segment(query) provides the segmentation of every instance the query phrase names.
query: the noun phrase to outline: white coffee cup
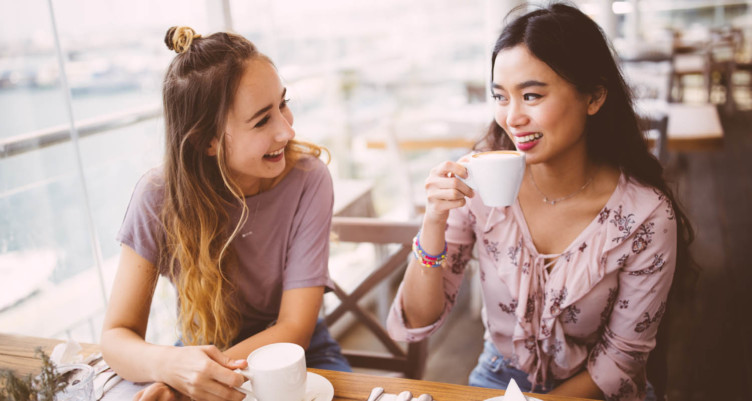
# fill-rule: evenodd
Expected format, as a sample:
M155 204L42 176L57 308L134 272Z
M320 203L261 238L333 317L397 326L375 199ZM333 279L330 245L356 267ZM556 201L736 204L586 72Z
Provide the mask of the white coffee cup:
M306 379L307 375L304 349L300 345L292 343L276 343L263 346L255 350L247 358L248 368L234 370L250 380L236 389L250 396L252 400L261 401L304 401L306 390Z
M491 207L502 207L512 205L517 197L524 174L525 164L525 153L518 151L501 150L476 153L466 159L459 162L468 169L468 177L462 180L475 191L479 194L484 204Z

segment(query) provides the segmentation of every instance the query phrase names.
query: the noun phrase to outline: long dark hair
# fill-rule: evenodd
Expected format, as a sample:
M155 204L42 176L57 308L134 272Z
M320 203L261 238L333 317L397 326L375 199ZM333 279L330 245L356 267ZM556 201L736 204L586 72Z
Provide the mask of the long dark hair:
M690 286L695 275L688 249L695 235L689 221L663 176L663 167L650 151L634 111L632 94L623 77L613 55L612 49L598 25L575 7L561 3L556 3L537 9L520 16L507 24L495 43L491 60L492 72L498 52L520 45L526 46L533 55L545 63L563 78L572 84L582 93L594 93L599 86L607 90L606 100L598 112L587 119L585 130L588 158L597 163L604 163L618 169L629 177L654 188L669 200L673 206L677 227L677 265L673 295L682 295ZM501 126L493 120L485 137L476 145L476 149L514 149L514 145ZM512 11L510 15L519 12L519 8Z

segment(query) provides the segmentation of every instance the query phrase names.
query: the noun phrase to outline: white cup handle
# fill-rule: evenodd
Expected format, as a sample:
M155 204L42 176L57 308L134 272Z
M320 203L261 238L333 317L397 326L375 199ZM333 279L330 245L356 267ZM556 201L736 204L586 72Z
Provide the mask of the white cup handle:
M477 190L477 186L473 180L471 171L469 167L469 161L467 160L461 160L457 162L457 163L465 167L467 171L467 178L463 178L459 176L456 176L459 180L463 182L476 192Z
M233 388L247 395L248 396L252 397L253 400L257 400L257 398L254 393L250 390L242 387L235 387ZM250 372L247 368L245 369L237 369L233 370L237 373L239 373L242 375L247 379L250 381L253 378Z

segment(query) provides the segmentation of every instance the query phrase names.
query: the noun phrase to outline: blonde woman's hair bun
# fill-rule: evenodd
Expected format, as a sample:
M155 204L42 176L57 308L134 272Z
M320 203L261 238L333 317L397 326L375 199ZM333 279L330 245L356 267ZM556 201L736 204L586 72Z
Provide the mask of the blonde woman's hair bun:
M190 47L194 39L202 37L191 28L186 26L173 26L168 29L164 39L165 43L170 50L174 50L177 54L187 51Z

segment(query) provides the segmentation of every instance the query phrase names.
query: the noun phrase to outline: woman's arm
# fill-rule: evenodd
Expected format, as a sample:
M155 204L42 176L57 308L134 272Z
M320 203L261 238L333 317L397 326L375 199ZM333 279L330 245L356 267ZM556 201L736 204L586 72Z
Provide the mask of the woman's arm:
M283 292L281 302L280 311L276 324L242 341L224 352L232 359L244 359L254 350L264 345L279 342L290 342L298 344L307 349L316 324L323 297L324 287L307 287L287 290Z
M638 217L634 223L630 219L618 232L623 233L623 227L631 228L631 234L623 239L614 233L608 237L619 238L618 245L610 251L606 262L618 265L618 290L613 295L610 313L601 333L601 339L590 352L587 369L591 377L607 398L618 398L623 400L636 401L644 398L646 388L645 367L651 350L655 347L657 330L666 309L666 304L676 264L677 231L673 211L660 201L649 214L634 206L619 211L621 216L631 216L648 215L643 219ZM652 193L640 200L643 208L649 207ZM618 227L619 219L614 218L608 223Z
M119 264L105 318L101 342L102 352L108 363L123 377L134 382L144 382L157 380L159 373L153 370L161 365L157 363L164 348L144 342L151 302L158 276L155 266L126 245L121 245L121 252Z
M134 382L163 382L192 398L212 400L230 399L235 400L242 400L244 395L230 387L240 385L244 380L240 374L232 372L233 369L245 366L245 360L235 361L223 354L215 346L185 347L163 346L148 343L144 340L151 302L158 275L155 266L126 245L122 245L121 257L105 319L101 343L103 354L108 363L121 377Z
M552 390L549 394L592 399L603 399L604 397L603 393L594 381L587 370L583 370L583 371L567 380Z
M420 246L427 254L438 255L443 251L446 243L445 232L450 210L464 206L466 202L465 197L473 197L473 190L455 176L467 177L467 170L462 165L452 162L445 162L431 170L425 184L427 200L427 205L419 239ZM445 308L444 286L442 269L425 267L417 260L411 260L403 280L402 305L405 321L408 327L425 327L437 321Z

